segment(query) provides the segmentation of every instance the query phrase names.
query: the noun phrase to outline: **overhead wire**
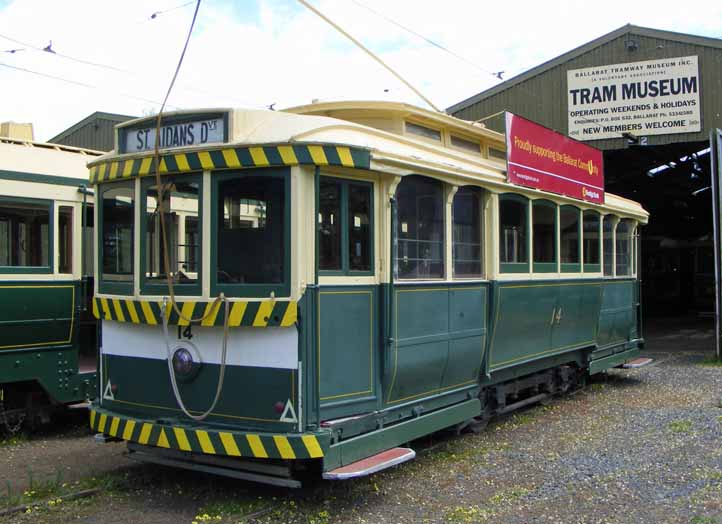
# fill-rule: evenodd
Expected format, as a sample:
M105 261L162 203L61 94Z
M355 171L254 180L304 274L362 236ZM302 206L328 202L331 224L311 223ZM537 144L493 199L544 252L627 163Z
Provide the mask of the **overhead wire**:
M47 51L46 48L34 45L4 34L0 33L0 37L11 42L21 45L32 50L53 55L62 59L111 71L135 76L139 78L147 78L147 74L142 74L136 71L131 70L104 63L96 62L77 57L52 50L52 52ZM231 98L247 106L256 106L260 107L262 104L249 103L247 100L243 100L232 95L214 93L191 86L184 86L181 88L185 91L207 96L218 97L218 96ZM192 2L172 9L175 9L186 6ZM159 102L153 102L155 105Z
M117 92L95 85L59 76L41 72L26 68L12 65L0 62L0 67L4 67L10 69L62 82L90 89L112 93L112 94L156 105L157 105L161 102L154 100L139 96L127 93ZM173 107L177 109L176 105L171 107Z
M351 41L366 53L374 60L381 65L395 77L399 80L437 112L442 112L435 104L410 83L363 44L326 16L320 11L305 0L297 0L304 6L318 16Z
M482 72L490 75L502 81L501 75L504 71L493 72L485 68L429 38L403 24L357 0L350 0L351 2L364 9L411 34L423 40L429 44L437 48L474 67Z

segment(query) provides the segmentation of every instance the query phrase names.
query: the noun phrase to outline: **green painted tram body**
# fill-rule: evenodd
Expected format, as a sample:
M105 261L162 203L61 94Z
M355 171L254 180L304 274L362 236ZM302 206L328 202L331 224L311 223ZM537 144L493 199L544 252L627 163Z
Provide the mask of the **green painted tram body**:
M484 209L481 244L485 278L448 278L432 279L401 279L389 272L389 260L399 247L391 239L395 190L404 175L393 169L389 175L375 161L376 150L342 141L210 145L192 150L163 151L160 156L161 177L178 177L185 172L204 172L204 193L223 174L247 171L259 179L266 173L290 178L292 210L283 221L290 235L284 256L291 274L289 293L271 294L227 287L228 305L214 306L215 276L198 277L203 290L192 296L178 294L177 305L184 316L204 319L190 327L174 310L169 313L169 340L162 335L164 296L145 293L137 282L129 293L96 293L92 306L103 327L99 397L90 410L93 430L140 446L147 452L183 452L190 464L211 456L252 459L254 471L283 464L292 471L297 465L325 473L441 429L484 415L495 388L564 367L589 376L636 358L643 343L639 313L639 281L634 274L610 278L603 274L600 259L593 271L549 275L504 272L493 260L493 233L498 226L497 208ZM355 274L348 268L351 247L339 248L344 260L335 271L319 269L318 235L296 221L319 215L319 178L334 176L342 181L338 195L346 195L358 172L360 181L372 185L370 268ZM220 372L218 343L211 353L204 344L223 330L226 306L229 318L229 351L236 360L226 368L225 383L218 405L206 419L197 423L183 414L170 386L165 340L174 345L196 340L203 363L187 380L177 375L181 397L192 413L200 414L211 404ZM100 194L103 188L153 174L152 153L112 156L91 163L91 178ZM499 179L477 185L498 195L516 190ZM217 190L203 197L202 213L227 213L215 204ZM202 248L212 268L217 262L212 239ZM342 204L337 220L350 222L348 209ZM498 148L501 139L486 131L482 134ZM603 210L597 228L601 259ZM645 223L646 213L637 207L636 222ZM136 201L144 199L140 184L134 187ZM635 216L620 206L621 218ZM139 120L130 129L151 122Z
M35 423L47 421L49 413L63 405L84 402L93 397L97 388L95 371L95 322L86 307L87 278L93 270L84 266L87 256L92 262L92 245L83 245L89 225L83 221L87 206L92 205L92 192L88 191L86 162L100 153L87 150L2 137L0 147L0 432L19 429L23 421Z

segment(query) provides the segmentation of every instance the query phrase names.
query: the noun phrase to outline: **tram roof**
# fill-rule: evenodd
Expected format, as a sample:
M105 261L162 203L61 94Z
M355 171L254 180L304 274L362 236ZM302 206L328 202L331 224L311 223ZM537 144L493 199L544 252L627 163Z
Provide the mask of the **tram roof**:
M350 146L370 151L372 170L401 174L416 173L483 183L536 197L544 196L558 201L586 205L573 199L512 185L507 182L505 161L447 146L445 141L436 142L404 132L404 121L431 127L444 133L478 141L484 145L501 151L505 149L504 135L477 124L444 114L397 102L357 101L316 103L277 111L263 110L217 108L186 110L164 113L164 119L223 114L229 114L228 139L227 143L183 148L184 152L233 147L287 144L333 144ZM625 213L646 222L648 214L638 203L607 193L604 208ZM111 152L89 162L91 167L113 160L147 157L153 152L118 154ZM126 127L155 126L156 117L148 117L127 121L115 127L118 131ZM178 149L161 149L161 154L176 153Z
M0 171L7 173L12 172L27 175L41 175L68 178L79 183L87 183L87 172L86 165L88 161L100 156L102 152L93 150L56 144L0 137Z

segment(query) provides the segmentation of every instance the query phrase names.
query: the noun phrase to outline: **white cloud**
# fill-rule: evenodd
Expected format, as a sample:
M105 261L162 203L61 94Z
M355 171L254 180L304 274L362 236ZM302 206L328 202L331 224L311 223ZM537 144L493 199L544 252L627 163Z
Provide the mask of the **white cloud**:
M567 0L490 3L468 0L394 0L357 0L451 49L482 67L482 72L372 14L352 0L311 0L314 5L377 53L442 109L497 83L490 72L504 70L506 78L541 63L627 23L709 36L722 36L722 5L712 1L688 0L683 11L701 15L680 17L679 7L661 2L611 0L596 4ZM0 8L0 33L43 48L51 39L57 52L134 72L120 73L77 63L42 52L0 53L0 62L99 87L92 90L0 66L0 120L33 121L38 139L47 139L96 110L138 115L157 110L173 74L192 13L192 6L170 11L150 20L151 13L179 6L181 0L107 2L94 0L18 0ZM199 21L170 103L178 107L297 105L319 99L388 98L423 104L413 93L323 21L293 0L263 0L241 3L205 0L201 7ZM0 37L0 50L20 47Z

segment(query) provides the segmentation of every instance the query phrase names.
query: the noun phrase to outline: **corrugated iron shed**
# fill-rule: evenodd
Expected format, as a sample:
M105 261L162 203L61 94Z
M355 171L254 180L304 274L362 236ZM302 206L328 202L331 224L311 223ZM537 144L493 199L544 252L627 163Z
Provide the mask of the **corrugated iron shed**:
M49 142L66 145L102 151L109 151L114 149L114 125L136 118L137 117L131 116L101 112L95 112L49 140Z
M682 133L648 136L648 145L660 145L684 142L697 142L709 140L709 129L722 127L722 40L629 25L620 28L450 107L446 110L454 116L468 120L478 120L501 111L510 111L530 119L564 134L568 134L567 71L589 67L697 55L699 62L702 129L699 133ZM626 138L589 141L590 145L605 150L626 148ZM503 131L503 117L497 116L484 121L487 126L498 131Z

